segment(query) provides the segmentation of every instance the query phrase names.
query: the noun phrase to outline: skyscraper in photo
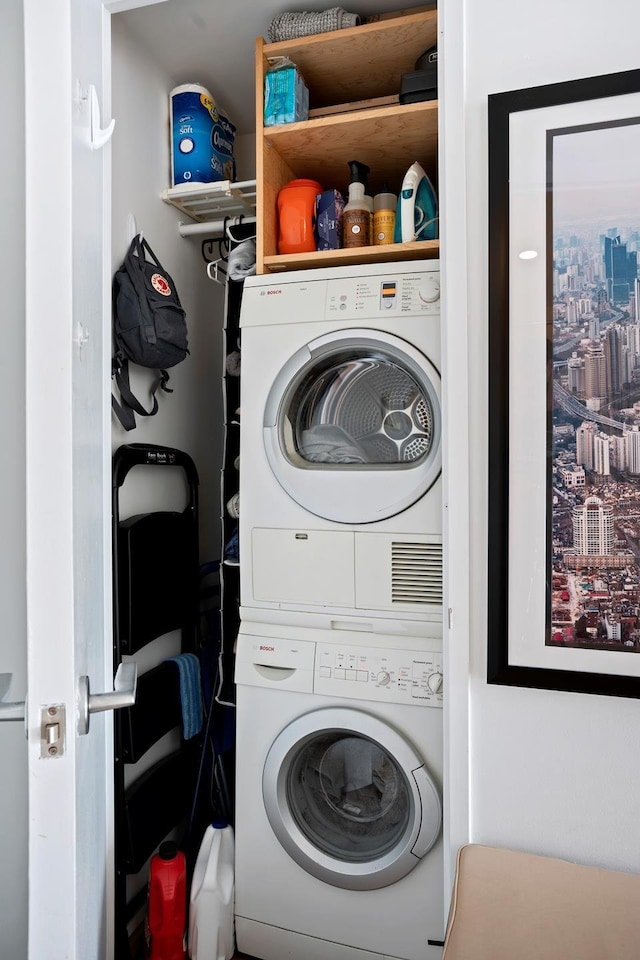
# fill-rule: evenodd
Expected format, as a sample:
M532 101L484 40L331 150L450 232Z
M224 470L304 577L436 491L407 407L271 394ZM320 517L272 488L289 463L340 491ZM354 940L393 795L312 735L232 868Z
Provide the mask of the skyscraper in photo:
M606 363L606 374L607 396L616 395L621 392L623 380L623 373L621 363L622 356L621 353L621 328L616 324L612 324L607 327L604 348Z
M640 475L640 432L635 425L632 430L626 431L625 435L627 443L627 466L628 472L634 475Z
M589 470L593 470L594 466L594 440L597 434L597 425L592 421L584 421L576 430L576 460L577 464L583 466Z
M597 497L593 496L586 499L583 505L578 506L573 509L573 531L574 549L578 555L611 555L615 545L615 539L613 507L605 504Z
M579 397L583 397L585 388L585 368L584 359L578 356L577 352L574 351L567 363L568 377L568 392Z
M627 251L627 244L622 242L618 235L612 236L609 230L609 235L603 238L603 257L608 295L612 303L628 303L635 281L638 275L637 264L637 254L633 251Z
M592 341L589 345L585 359L585 395L587 399L598 397L606 398L607 392L607 365L603 346L601 342L597 341Z
M595 473L601 476L610 476L610 458L609 439L606 434L600 433L594 437L594 469Z

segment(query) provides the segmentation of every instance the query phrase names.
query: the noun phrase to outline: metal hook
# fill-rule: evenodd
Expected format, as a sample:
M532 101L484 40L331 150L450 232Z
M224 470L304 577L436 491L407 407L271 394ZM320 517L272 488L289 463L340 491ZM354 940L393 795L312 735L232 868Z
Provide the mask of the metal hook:
M222 258L216 259L218 260L208 262L207 265L206 270L208 278L219 284L224 286L226 282L226 270L221 268L221 264L227 262Z

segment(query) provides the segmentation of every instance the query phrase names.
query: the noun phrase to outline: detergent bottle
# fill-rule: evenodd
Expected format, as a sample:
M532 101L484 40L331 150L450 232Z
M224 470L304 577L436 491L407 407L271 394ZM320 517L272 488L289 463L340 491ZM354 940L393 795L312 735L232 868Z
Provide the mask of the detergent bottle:
M234 916L234 836L232 827L223 819L216 819L207 827L201 844L193 874L190 896L188 949L191 960L230 960L234 953L235 945Z
M147 912L145 923L146 955L150 960L186 960L187 910L187 880L185 855L174 842L166 841L160 845L159 851L151 858L148 889Z

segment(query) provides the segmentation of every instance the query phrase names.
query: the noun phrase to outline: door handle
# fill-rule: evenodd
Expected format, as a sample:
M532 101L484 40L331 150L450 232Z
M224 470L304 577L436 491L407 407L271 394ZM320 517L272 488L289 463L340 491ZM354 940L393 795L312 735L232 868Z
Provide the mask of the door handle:
M90 714L119 709L133 705L136 698L137 674L137 664L133 662L121 662L118 667L114 680L114 691L97 694L90 694L89 676L80 676L78 686L78 732L80 736L88 733L90 724Z
M25 701L7 702L4 699L11 685L13 675L10 673L2 673L0 676L0 721L21 720L25 720L26 705Z
M90 85L89 89L90 105L90 139L91 149L95 151L101 149L109 140L113 133L115 125L115 119L112 119L107 128L101 128L101 118L100 109L97 92L94 85Z

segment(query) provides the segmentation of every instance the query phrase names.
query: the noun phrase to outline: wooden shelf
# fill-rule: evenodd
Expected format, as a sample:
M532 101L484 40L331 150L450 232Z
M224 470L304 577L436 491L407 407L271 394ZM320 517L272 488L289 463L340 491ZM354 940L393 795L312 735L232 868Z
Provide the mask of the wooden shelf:
M345 190L349 180L347 161L356 158L371 168L369 183L370 193L376 193L385 182L397 192L405 171L413 160L419 159L429 175L435 175L437 167L438 132L438 101L428 101L411 104L397 105L329 116L297 123L265 128L264 133L265 143L274 148L295 176L315 179L327 189L334 187Z
M315 251L307 253L285 255L265 256L264 261L266 272L278 272L293 270L366 263L395 262L406 260L433 259L439 257L439 240L422 241L349 249L342 249L326 251Z
M402 75L415 69L415 63L419 56L437 43L437 12L434 10L297 39L264 45L262 52L265 59L286 56L299 66L310 92L310 108L381 96L398 92Z
M372 196L386 183L391 192L398 193L408 167L417 160L437 187L438 133L438 104L436 100L409 104L392 103L370 105L358 102L398 96L403 74L414 71L417 58L437 43L437 11L431 10L378 21L365 25L267 45L260 37L256 43L256 87L257 273L338 265L438 257L439 241L319 252L289 256L277 255L277 198L279 190L292 179L309 178L319 181L325 190L334 188L346 194L349 181L348 161L357 160L370 166L368 186ZM338 107L341 112L331 112L300 123L263 127L264 77L272 59L285 56L298 66L309 89L310 109Z

